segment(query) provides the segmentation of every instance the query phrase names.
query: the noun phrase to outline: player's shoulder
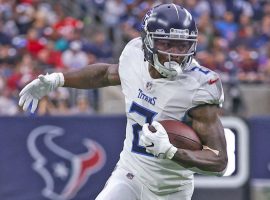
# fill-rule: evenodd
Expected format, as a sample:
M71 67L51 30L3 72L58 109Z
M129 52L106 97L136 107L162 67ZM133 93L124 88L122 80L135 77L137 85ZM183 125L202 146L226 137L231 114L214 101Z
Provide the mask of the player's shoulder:
M142 43L141 38L139 37L133 39L127 43L122 52L120 57L120 61L122 60L126 60L130 61L130 59L135 60L138 58L139 59L143 56Z
M136 37L138 38L135 38L129 41L126 45L124 50L132 49L134 50L138 50L142 51L142 41L141 37Z
M224 95L221 81L219 75L215 72L203 66L202 66L194 59L190 66L188 68L187 73L189 73L192 78L198 83L198 90L196 91L196 95L194 95L193 102L194 105L207 104L217 104L221 105L224 100Z
M193 59L190 65L187 70L188 75L189 74L198 81L201 85L206 84L212 85L213 84L217 82L220 82L220 78L218 74L214 71L206 67L201 65L194 59Z
M143 57L142 42L140 37L136 38L135 38L128 42L122 52L120 57L120 61L126 60L124 61L130 62L130 58L131 59L134 61L139 60Z
M141 49L142 47L142 41L141 37L137 37L131 40L126 44L129 46L136 47Z
M139 73L144 61L144 55L142 49L142 43L141 38L135 38L126 44L126 45L120 56L119 61L119 72L121 77L129 77L135 73L137 72Z

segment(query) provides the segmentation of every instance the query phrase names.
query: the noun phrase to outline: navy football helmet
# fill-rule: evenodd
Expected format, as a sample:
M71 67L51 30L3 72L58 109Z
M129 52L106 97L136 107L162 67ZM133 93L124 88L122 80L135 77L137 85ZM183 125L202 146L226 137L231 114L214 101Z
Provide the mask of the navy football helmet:
M170 78L175 76L181 73L191 63L192 59L196 52L197 40L198 35L198 31L194 20L190 13L184 8L178 5L174 4L162 4L153 8L147 12L143 20L142 25L142 30L141 34L142 38L144 54L145 58L162 76ZM160 54L166 55L168 59L163 64L160 60L159 55ZM176 57L182 57L181 61L178 62L172 59Z

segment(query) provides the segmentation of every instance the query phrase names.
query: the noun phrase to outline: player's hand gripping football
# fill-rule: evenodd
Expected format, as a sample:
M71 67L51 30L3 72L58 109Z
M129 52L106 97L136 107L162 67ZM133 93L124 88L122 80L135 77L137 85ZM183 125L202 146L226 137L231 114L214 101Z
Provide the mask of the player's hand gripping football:
M34 80L25 86L22 90L19 95L20 96L19 105L23 106L23 110L27 110L30 104L32 103L31 110L32 114L36 109L38 104L38 102L41 98L57 88L64 85L64 77L62 73L53 73L51 74L43 75L39 75L37 79Z
M143 133L141 137L141 140L146 149L147 152L150 153L159 158L166 159L172 159L177 150L177 148L175 147L170 143L168 135L166 131L162 125L159 122L155 121L150 124L157 130L154 132L150 131L149 128L149 124L144 124L142 129Z

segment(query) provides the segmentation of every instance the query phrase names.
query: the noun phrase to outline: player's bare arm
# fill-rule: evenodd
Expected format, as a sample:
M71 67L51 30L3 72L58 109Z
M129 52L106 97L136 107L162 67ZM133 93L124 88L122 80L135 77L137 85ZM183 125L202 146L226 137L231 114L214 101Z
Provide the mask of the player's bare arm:
M90 65L82 69L75 71L65 72L64 75L65 82L64 83L64 87L69 87L81 89L97 88L116 85L120 85L120 80L118 72L118 64L97 63L97 64Z
M110 64L100 63L96 64L90 65L82 69L76 71L72 71L64 73L55 73L43 75L39 75L37 79L34 80L25 86L19 95L20 95L19 105L23 107L23 110L27 110L31 106L31 112L35 111L38 105L39 100L51 92L59 87L69 87L81 89L87 89L103 87L107 86L120 85L120 80L118 72L118 64Z
M178 149L173 158L173 160L177 162L186 168L190 168L195 167L199 169L204 171L217 172L221 172L225 169L227 165L227 161L226 142L223 127L218 116L218 107L213 105L207 105L205 106L197 107L189 112L189 114L192 119L192 127L197 133L200 138L204 148L202 151L194 151L182 149Z

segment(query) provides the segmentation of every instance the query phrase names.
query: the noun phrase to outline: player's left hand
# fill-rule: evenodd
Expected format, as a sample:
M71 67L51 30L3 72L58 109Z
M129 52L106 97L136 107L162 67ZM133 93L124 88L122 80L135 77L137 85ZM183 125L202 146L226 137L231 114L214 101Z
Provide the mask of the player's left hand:
M143 133L141 137L141 140L148 153L150 153L159 158L166 159L172 159L177 150L177 148L172 145L169 140L168 134L164 128L159 122L155 121L151 124L156 130L156 132L151 132L148 127L149 125L148 123L144 124L142 129Z

